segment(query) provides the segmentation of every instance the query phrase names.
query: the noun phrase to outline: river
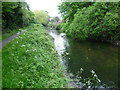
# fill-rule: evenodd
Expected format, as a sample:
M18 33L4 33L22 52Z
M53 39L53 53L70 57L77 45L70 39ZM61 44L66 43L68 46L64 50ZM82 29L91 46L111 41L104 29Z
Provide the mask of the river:
M91 71L95 72L95 73L100 80L103 86L108 87L117 87L118 85L118 62L119 64L118 57L118 47L116 47L112 45L105 43L89 41L78 41L71 39L73 38L67 37L64 33L60 33L56 30L49 30L49 34L54 38L54 42L56 50L57 50L59 55L60 55L60 60L62 64L64 64L65 67L67 71L69 77L76 78L81 71L82 69L82 73L80 73L80 77L85 78L91 77ZM75 83L77 82L72 81Z

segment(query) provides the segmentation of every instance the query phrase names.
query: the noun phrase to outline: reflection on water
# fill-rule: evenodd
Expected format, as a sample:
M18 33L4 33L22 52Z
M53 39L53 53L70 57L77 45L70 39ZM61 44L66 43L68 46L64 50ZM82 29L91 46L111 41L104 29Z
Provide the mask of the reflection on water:
M103 83L108 85L109 86L116 85L117 87L118 81L118 47L113 46L105 43L94 42L88 41L78 41L80 42L71 39L71 38L66 37L65 34L61 33L59 33L55 30L51 31L49 31L50 34L54 39L55 46L58 52L58 53L61 57L61 61L62 63L63 61L67 68L67 71L71 73L76 77L78 70L79 72L82 67L84 71L83 70L82 77L84 77L85 78L90 76L90 71L93 70L95 71L99 78Z
M51 31L49 32L50 34L54 39L55 46L57 50L59 55L60 55L65 52L66 48L66 45L67 41L63 38L65 34L61 33L60 35L57 31Z
M58 33L58 31L54 30L49 30L49 34L54 38L54 41L55 47L58 52L58 54L59 54L61 58L60 59L60 60L63 64L62 55L63 53L64 55L64 51L65 53L67 49L65 48L68 47L68 42L66 38L65 39L65 34L63 33ZM65 62L64 61L64 63L65 63Z

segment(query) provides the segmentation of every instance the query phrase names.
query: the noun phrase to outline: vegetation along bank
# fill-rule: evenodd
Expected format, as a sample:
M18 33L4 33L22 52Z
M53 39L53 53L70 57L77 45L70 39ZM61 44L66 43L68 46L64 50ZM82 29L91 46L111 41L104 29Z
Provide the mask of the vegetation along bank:
M52 39L44 29L45 28L41 25L36 24L31 26L30 26L27 31L24 32L5 47L2 50L2 76L2 82L3 88L59 88L64 87L67 82L67 80L64 74L65 71L59 60L59 56L57 52L54 47L54 44Z
M62 15L64 24L63 22L62 27L62 32L64 32L68 35L74 39L82 40L89 39L93 40L102 41L113 43L117 45L120 45L120 28L119 24L120 24L119 20L120 20L119 14L120 6L120 2L80 2L82 3L74 2L63 2L59 7L60 12Z

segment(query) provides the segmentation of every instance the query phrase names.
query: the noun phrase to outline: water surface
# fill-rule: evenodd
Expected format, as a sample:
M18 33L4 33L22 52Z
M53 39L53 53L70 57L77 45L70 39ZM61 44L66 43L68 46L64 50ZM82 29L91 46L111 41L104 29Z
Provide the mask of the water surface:
M71 38L67 37L64 33L59 33L58 31L54 30L50 30L49 32L50 34L54 39L55 46L57 50L59 55L60 55L61 59L60 59L61 61L65 66L67 70L67 72L71 73L75 78L82 67L83 71L84 70L82 74L80 75L84 78L90 77L91 73L90 71L93 70L95 71L98 77L101 81L104 84L110 87L117 87L118 83L118 51L118 47L116 47L112 45L105 43L89 41L76 41Z

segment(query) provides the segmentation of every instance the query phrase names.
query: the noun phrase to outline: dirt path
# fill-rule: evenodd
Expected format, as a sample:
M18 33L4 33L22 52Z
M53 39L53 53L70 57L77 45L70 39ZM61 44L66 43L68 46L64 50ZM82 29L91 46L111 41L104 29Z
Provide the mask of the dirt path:
M9 37L1 41L0 42L0 50L10 42L15 38L21 34L23 32L28 30L26 29L24 30L22 30L22 31L12 35L12 36Z

